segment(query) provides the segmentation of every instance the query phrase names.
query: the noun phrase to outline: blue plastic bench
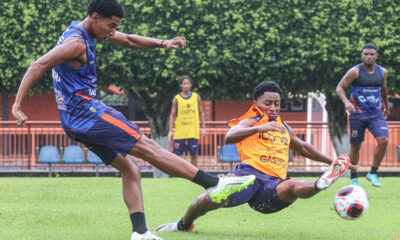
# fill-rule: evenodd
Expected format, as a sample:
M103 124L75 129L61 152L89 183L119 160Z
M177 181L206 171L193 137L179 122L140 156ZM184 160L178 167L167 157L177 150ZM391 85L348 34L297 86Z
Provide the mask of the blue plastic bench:
M84 158L83 151L82 147L75 145L71 145L67 147L66 147L63 155L63 159L64 163L73 164L81 164L84 162Z
M60 162L59 151L57 147L53 146L44 146L40 149L39 156L39 162L42 163L47 163L49 166L49 170L48 177L51 177L51 171L52 173L51 165L55 163L59 163Z
M219 161L221 162L230 163L230 171L232 171L233 167L233 163L240 162L241 160L237 149L235 145L234 145L229 144L225 145L220 148Z
M99 164L103 163L101 159L96 154L89 150L88 151L88 163L95 164L96 166L96 177L98 177L99 176L98 167Z

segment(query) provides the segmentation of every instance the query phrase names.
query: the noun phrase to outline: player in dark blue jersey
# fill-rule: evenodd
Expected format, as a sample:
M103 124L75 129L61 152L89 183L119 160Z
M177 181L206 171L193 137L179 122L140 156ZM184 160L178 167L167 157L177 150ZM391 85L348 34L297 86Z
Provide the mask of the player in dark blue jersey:
M361 55L362 63L355 66L348 71L341 80L336 89L339 97L343 102L348 113L349 131L351 148L349 154L352 165L357 166L359 159L359 154L364 137L366 127L373 134L378 144L375 149L373 161L370 172L367 175L367 179L371 182L373 186L381 186L377 175L377 171L386 152L388 141L388 131L386 119L389 115L389 108L387 83L388 73L386 69L375 63L378 56L376 45L369 43L363 46ZM351 184L358 185L358 181L356 169L351 169ZM349 87L353 88L349 100L346 96L345 89ZM382 114L381 107L381 99L384 105Z
M143 135L135 124L129 121L119 112L96 99L97 80L96 69L96 56L95 51L96 41L108 41L115 44L135 49L163 48L170 50L177 48L185 48L187 40L183 37L176 37L170 40L163 40L131 34L127 34L116 31L124 15L124 9L117 0L91 0L88 6L88 16L81 22L73 21L60 38L55 47L30 65L22 80L12 108L12 113L18 126L22 126L28 117L21 111L21 103L29 91L46 71L52 70L53 84L62 125L68 136L84 144L101 158L105 164L110 164L121 172L123 185L123 196L131 217L133 229L131 239L161 239L148 231L145 222L143 202L140 179L140 169L131 155L145 160L168 174L188 179L206 188L208 193L213 201L218 202L232 194L243 189L254 182L255 176L219 178L202 171L183 159L161 148L157 143Z

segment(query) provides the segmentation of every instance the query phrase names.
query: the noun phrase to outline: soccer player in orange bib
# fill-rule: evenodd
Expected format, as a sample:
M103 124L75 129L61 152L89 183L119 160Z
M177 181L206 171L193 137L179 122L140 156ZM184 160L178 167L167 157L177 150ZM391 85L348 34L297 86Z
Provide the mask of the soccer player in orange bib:
M155 229L159 232L166 231L188 231L192 229L194 220L210 211L223 207L229 208L247 203L256 211L266 214L275 213L287 207L299 198L310 198L319 192L331 186L349 166L350 161L348 155L341 155L336 160L332 160L320 152L317 148L299 139L288 125L284 123L279 114L282 95L282 90L277 83L265 81L256 86L253 93L254 103L245 114L227 123L231 128L226 135L225 140L227 144L236 144L240 156L241 162L231 174L236 176L255 175L256 179L253 185L242 191L229 196L226 201L219 203L213 203L207 194L203 194L197 197L188 208L183 218L176 222L164 224ZM290 148L304 156L319 162L330 164L329 168L317 181L309 181L287 178L287 172Z

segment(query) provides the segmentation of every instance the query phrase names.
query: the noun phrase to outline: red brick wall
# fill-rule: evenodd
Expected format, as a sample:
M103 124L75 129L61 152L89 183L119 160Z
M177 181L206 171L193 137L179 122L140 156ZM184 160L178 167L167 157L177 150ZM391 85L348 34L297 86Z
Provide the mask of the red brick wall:
M54 94L35 94L27 98L26 98L21 108L31 121L32 120L39 121L39 120L48 121L59 120L59 116L56 105ZM215 110L212 109L212 100L202 100L202 105L206 120L211 122L213 111L215 115L213 120L218 121L226 121L238 117L246 111L253 102L254 101L245 101L241 103L234 101L215 100ZM281 115L285 121L306 121L307 117L307 112L282 112ZM9 111L10 120L13 120L11 113L11 108L16 96L11 95L9 98ZM1 97L0 99L0 109L1 107ZM0 120L1 118L1 110L0 112Z
M33 95L25 99L22 105L22 111L28 116L28 120L35 121L58 121L60 120L54 94L33 94ZM10 95L9 100L9 116L10 120L14 120L11 113L12 106L15 99L15 95Z

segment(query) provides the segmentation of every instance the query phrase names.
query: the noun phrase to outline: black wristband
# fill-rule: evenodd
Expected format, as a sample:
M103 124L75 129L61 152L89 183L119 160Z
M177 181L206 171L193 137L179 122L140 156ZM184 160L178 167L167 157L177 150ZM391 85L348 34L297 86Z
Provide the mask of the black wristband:
M163 48L163 44L164 40L162 40L160 46L162 48Z

